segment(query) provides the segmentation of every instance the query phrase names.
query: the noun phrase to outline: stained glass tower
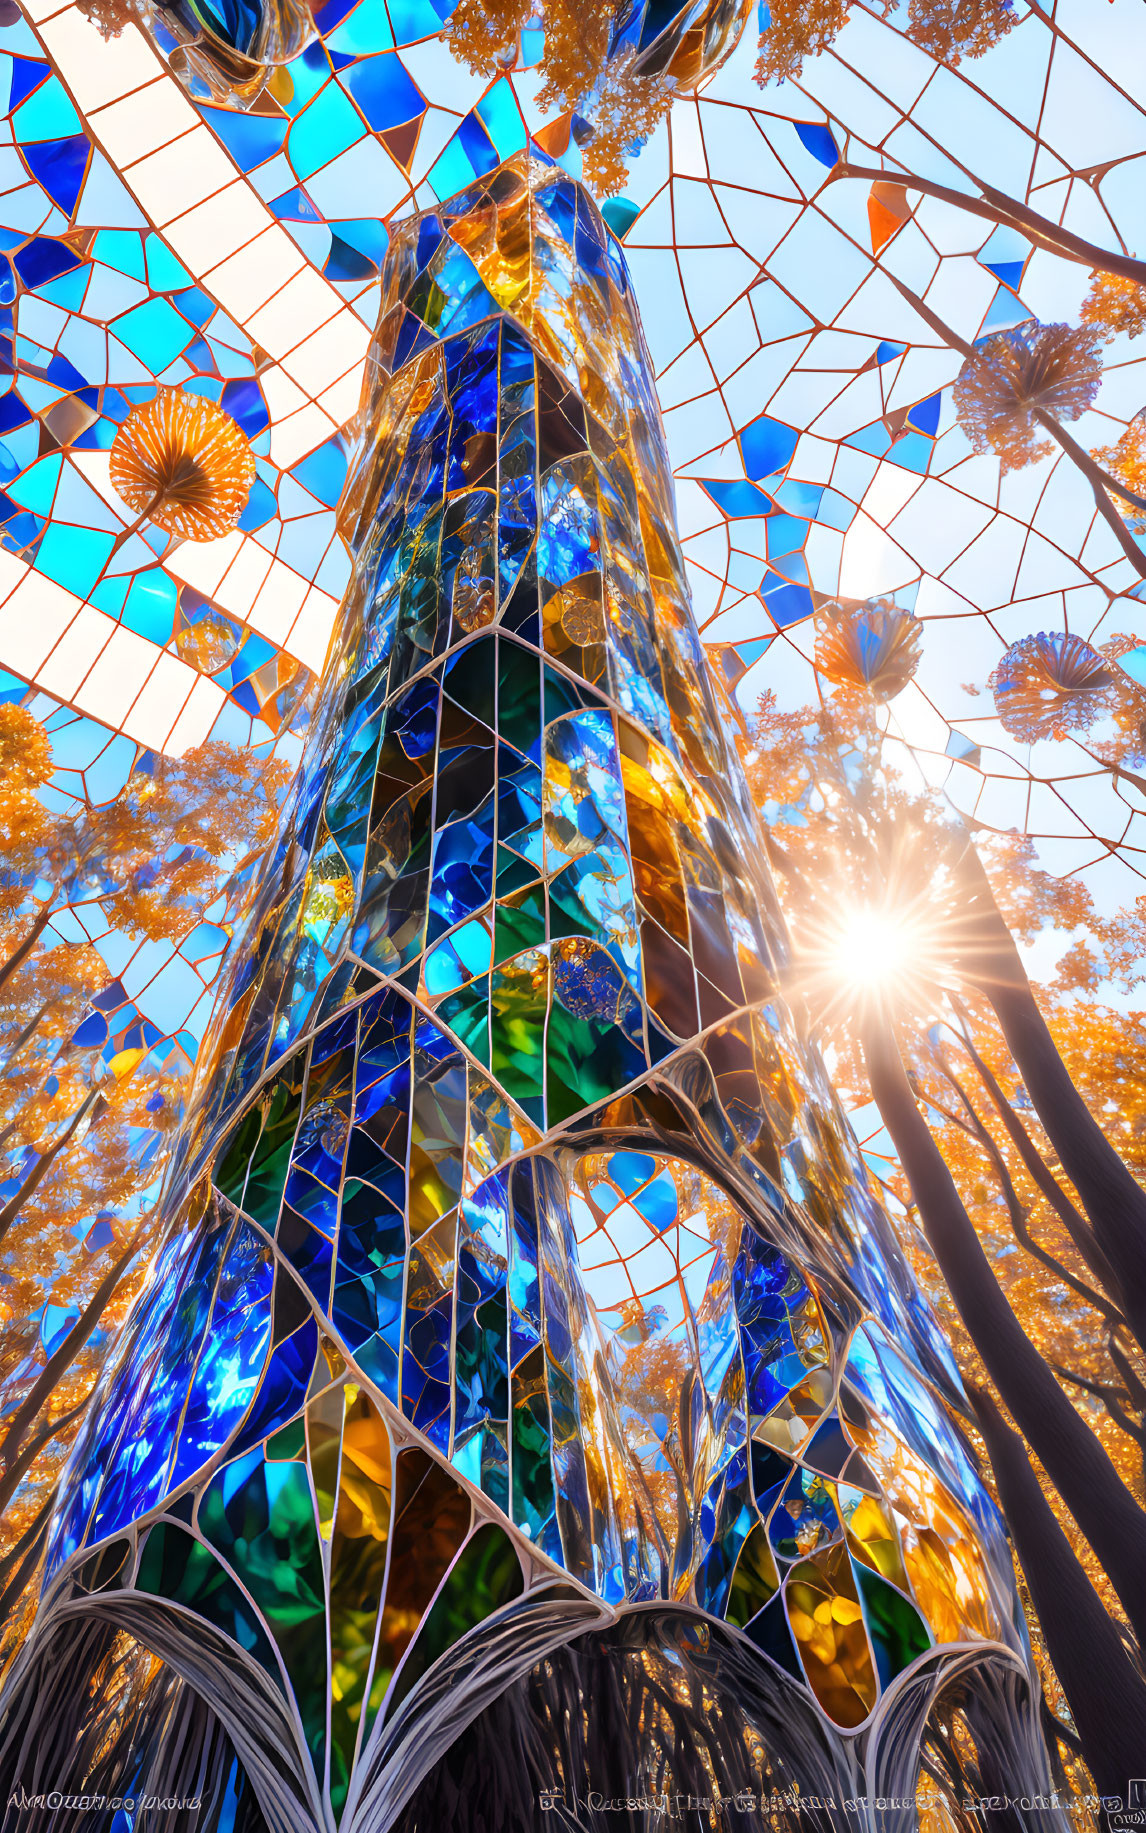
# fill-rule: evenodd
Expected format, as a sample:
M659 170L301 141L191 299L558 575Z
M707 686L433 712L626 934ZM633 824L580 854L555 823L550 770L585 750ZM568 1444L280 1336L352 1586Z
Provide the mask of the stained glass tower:
M786 945L725 708L692 623L658 405L623 253L585 192L544 157L526 152L394 235L368 375L360 458L342 508L356 564L288 818L233 959L167 1199L167 1242L69 1469L36 1626L9 1684L2 1779L117 1797L201 1795L200 1828L361 1828L615 1824L588 1796L801 1790L800 1827L839 1827L844 1797L914 1795L919 1752L970 1739L983 1780L1046 1786L1006 1537L957 1425L958 1377L879 1208L822 1067L781 995Z

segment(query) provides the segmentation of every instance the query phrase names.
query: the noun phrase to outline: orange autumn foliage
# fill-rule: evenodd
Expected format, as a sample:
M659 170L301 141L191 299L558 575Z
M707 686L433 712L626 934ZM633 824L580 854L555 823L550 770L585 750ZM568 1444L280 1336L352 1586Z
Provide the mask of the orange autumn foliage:
M975 59L997 44L1017 19L1004 0L910 0L906 31L911 40L939 62L953 64L965 57ZM797 77L805 60L826 50L846 23L850 0L769 0L770 24L761 36L757 77L760 82Z
M1097 462L1128 489L1138 496L1146 495L1146 427L1141 418L1135 417L1114 445L1098 449L1093 455ZM1131 528L1139 533L1146 532L1146 514L1117 494L1112 494L1112 499Z
M585 116L592 135L581 142L585 180L602 194L615 194L625 183L627 158L668 114L673 94L673 83L659 76L638 74L631 54L609 57L617 10L612 4L578 5L575 0L549 0L543 13L545 37L539 72L543 79L537 98L540 109L565 116L573 110ZM515 63L520 32L540 13L527 0L459 0L447 27L448 44L460 61L477 74L490 75Z
M1108 336L1123 334L1133 338L1146 329L1146 289L1126 276L1094 270L1091 275L1091 287L1080 309L1080 320Z

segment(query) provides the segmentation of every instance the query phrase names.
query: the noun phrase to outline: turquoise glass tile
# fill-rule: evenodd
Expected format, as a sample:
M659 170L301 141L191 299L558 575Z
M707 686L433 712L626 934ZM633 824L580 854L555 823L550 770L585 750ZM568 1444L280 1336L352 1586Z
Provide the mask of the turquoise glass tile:
M44 532L35 561L36 570L44 574L81 598L87 598L111 552L114 539L110 534L53 521Z
M14 132L19 142L54 140L83 133L82 124L59 79L54 75L18 108L12 118Z
M339 26L325 38L328 49L334 53L362 56L391 49L395 43L386 9L375 0L363 0Z
M44 458L30 468L22 478L8 487L7 494L21 506L41 515L46 515L50 512L62 464L62 458L58 453ZM10 435L8 442L10 447L14 443Z
M118 618L122 611L132 582L130 578L112 576L100 580L90 594L90 602L99 609L111 616Z
M474 174L474 168L465 153L456 134L427 174L427 181L439 199L449 198L472 181Z
M166 299L156 297L115 320L112 329L127 347L156 374L167 367L188 345L194 335L193 328Z
M142 237L136 231L122 230L101 230L96 236L91 250L96 260L141 282L145 282L147 277L145 267Z
M173 631L177 597L175 582L160 568L152 568L137 575L131 584L121 620L136 633L160 645L169 641Z
M528 135L511 84L504 78L496 82L477 106L476 111L488 131L500 160L506 158L514 152L522 149L528 144Z
M288 155L296 173L304 181L361 138L364 132L362 119L341 87L335 82L330 82L296 119L291 128L288 145Z
M150 233L146 241L147 278L154 292L176 291L192 285L192 277L159 236Z

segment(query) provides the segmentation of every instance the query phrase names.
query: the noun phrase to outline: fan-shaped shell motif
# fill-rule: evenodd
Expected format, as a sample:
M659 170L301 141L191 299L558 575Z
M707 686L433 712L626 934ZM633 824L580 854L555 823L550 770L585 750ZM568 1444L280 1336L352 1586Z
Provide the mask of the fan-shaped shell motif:
M1067 731L1086 729L1109 707L1117 693L1117 670L1102 654L1077 635L1066 632L1043 632L1023 638L1008 650L990 678L995 708L1007 733L1025 743L1065 735Z
M920 659L922 626L913 614L889 601L876 600L852 610L833 613L818 624L815 657L817 669L832 683L867 690L878 703L885 703L901 691L913 677Z
M117 433L110 455L111 482L131 509L165 531L195 541L215 539L234 529L245 507L255 475L255 459L245 435L228 413L206 398L171 388L162 390L150 401L132 411Z

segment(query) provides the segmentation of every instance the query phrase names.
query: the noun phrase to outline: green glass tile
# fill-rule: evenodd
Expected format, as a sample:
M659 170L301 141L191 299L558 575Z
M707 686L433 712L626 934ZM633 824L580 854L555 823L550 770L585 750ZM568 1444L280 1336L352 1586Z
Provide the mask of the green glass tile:
M882 1577L854 1558L852 1564L882 1686L887 1687L897 1674L931 1646L931 1638L917 1610L905 1597Z
M509 1538L499 1526L489 1523L478 1529L462 1551L422 1625L396 1685L389 1707L391 1712L441 1655L471 1630L524 1591L522 1568Z
M498 734L523 754L537 751L541 733L541 686L538 658L503 637L499 645Z
M452 660L445 671L444 684L446 694L456 703L492 729L494 721L494 695L496 656L496 643L492 637L484 637L470 644Z
M500 844L497 849L497 873L496 894L499 899L520 889L537 878L537 867Z
M530 1352L513 1373L511 1379L512 1409L512 1517L516 1525L525 1529L535 1539L554 1511L553 1473L550 1458L551 1437L549 1412L546 1388L544 1351L539 1347Z
M617 1026L606 1026L565 1012L555 1001L549 1017L546 1050L546 1078L549 1124L555 1124L586 1107L607 1099L647 1069L646 1057Z
M735 1569L726 1612L729 1621L743 1627L769 1602L779 1589L779 1576L765 1526L759 1521L751 1530L741 1550Z
M544 891L538 882L531 888L515 893L497 906L495 916L494 963L499 964L515 954L541 946L546 940Z
M443 999L436 1009L437 1014L472 1054L488 1068L490 1063L489 980L487 976L462 990Z

